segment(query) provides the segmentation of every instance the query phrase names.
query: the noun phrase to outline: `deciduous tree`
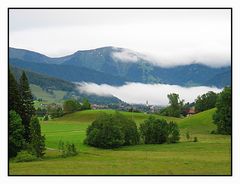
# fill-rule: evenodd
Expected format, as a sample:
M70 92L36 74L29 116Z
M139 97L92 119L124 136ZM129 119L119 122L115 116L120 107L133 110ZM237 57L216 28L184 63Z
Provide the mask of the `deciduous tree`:
M175 93L172 93L167 95L168 97L170 106L169 106L167 110L168 112L168 116L179 117L183 107L183 102L185 101L181 100L180 101L179 95Z
M217 126L217 132L221 134L231 134L232 130L232 98L231 89L230 87L226 87L219 95L217 99L216 106L217 109L215 114L213 116L214 122Z
M77 100L73 99L67 99L69 100L65 100L63 105L63 109L64 113L70 113L74 112L78 110L80 110L81 107L79 102Z
M208 93L201 95L203 96L198 96L196 100L194 101L196 101L195 106L196 111L200 112L203 111L213 108L216 106L217 96L217 94L211 91L208 92Z

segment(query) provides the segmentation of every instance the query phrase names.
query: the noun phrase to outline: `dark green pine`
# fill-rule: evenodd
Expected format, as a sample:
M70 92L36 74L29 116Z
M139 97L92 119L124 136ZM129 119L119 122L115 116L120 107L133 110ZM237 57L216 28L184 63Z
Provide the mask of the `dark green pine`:
M9 73L8 77L9 81L8 90L8 105L9 111L12 110L16 111L19 115L21 111L21 104L19 91L17 82L10 70L9 69Z
M33 97L31 92L26 74L23 72L20 78L19 83L19 87L21 99L21 110L20 115L22 119L22 122L24 126L24 137L26 141L26 142L30 142L30 123L31 117L35 114L35 110L34 106Z

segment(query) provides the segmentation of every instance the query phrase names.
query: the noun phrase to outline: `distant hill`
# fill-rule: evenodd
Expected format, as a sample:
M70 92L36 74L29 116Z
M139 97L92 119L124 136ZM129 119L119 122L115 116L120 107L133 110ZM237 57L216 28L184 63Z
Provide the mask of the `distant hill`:
M33 72L28 70L24 70L20 68L13 66L10 65L10 69L18 81L23 71L25 71L26 74L30 83L39 86L44 89L58 90L71 91L75 91L76 86L73 83L59 79L55 78L45 75Z
M231 68L230 66L218 68L214 68L199 64L192 64L167 68L154 65L150 62L141 54L127 49L111 47L98 48L98 49L79 51L67 56L55 58L51 58L36 52L20 49L10 48L10 63L16 66L55 77L70 81L78 81L93 82L99 84L121 85L125 82L159 83L174 84L184 86L197 86L202 85L222 87L227 85L231 85Z
M231 72L229 71L230 69L226 71L218 74L211 78L206 81L205 81L204 85L208 86L211 85L215 86L220 88L224 86L230 86L231 84L231 78L228 76L231 75Z
M81 81L91 82L95 83L100 84L104 83L114 85L120 85L124 84L125 79L124 79L120 77L114 76L97 71L83 67L74 66L68 65L50 64L42 63L28 62L24 60L14 59L10 59L10 64L17 67L31 71L46 75L57 78L72 82L83 82Z
M56 78L41 74L26 70L24 70L25 71L28 78L30 84L35 85L35 89L39 89L38 85L44 93L53 92L54 94L54 90L61 91L65 94L64 98L70 98L74 97L79 99L88 98L91 103L102 104L116 103L123 102L114 96L106 97L99 96L82 93L76 88L76 85L70 82ZM10 65L10 69L16 78L18 81L20 77L23 70L23 69L13 66ZM34 95L38 98L45 98L42 96L38 96L38 91L40 90L35 90L36 93Z

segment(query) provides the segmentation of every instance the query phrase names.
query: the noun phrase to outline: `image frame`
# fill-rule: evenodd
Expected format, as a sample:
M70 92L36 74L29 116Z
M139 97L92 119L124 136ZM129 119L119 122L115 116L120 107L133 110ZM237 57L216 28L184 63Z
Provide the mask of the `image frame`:
M8 7L7 16L8 20L7 21L7 32L8 38L7 36L8 60L8 66L7 70L9 71L10 67L9 60L10 59L9 52L10 47L9 43L10 33L10 29L9 24L10 20L9 18L10 10L17 9L25 9L27 10L32 9L30 10L37 9L99 9L97 10L106 9L113 9L117 10L120 9L137 10L146 9L150 10L159 9L157 10L167 9L171 10L172 9L177 9L181 10L182 9L208 9L212 10L217 9L225 9L230 10L231 16L231 29L231 37L231 69L231 97L233 98L233 82L232 83L233 77L233 8L231 7ZM10 171L9 162L10 162L9 155L9 151L8 154L8 169L7 167L9 177L23 177L28 176L32 177L41 176L50 177L55 176L66 177L85 177L94 176L94 177L119 176L133 177L142 176L147 177L151 176L158 177L173 177L178 176L183 177L187 176L196 177L203 176L212 177L216 176L225 177L225 176L232 177L233 175L233 130L231 130L231 159L230 175L217 175L219 174L213 175L174 175L176 174L170 175L73 175L30 175L26 174L20 175L10 175ZM7 82L8 90L9 88L9 78ZM9 145L9 133L7 137L8 141L8 147ZM231 105L233 109L233 99L232 100ZM7 116L9 122L9 113ZM8 128L7 133L9 129L9 125L8 123ZM9 100L9 93L8 95L8 102ZM232 122L233 124L233 120L232 118ZM230 115L233 115L233 111L232 114ZM230 126L233 127L233 125ZM8 108L9 110L9 105Z

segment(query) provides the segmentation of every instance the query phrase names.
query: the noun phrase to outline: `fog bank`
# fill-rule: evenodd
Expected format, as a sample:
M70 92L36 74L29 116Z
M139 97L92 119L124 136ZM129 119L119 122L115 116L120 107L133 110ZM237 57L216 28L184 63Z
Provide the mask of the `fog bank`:
M215 87L200 86L196 87L184 87L176 85L160 84L154 84L132 83L128 83L124 85L120 86L112 86L107 84L103 84L99 85L94 83L88 83L82 82L84 83L78 83L77 86L80 91L85 93L98 95L101 96L110 96L112 95L128 103L133 104L145 104L147 100L150 105L168 105L168 100L167 95L170 93L175 93L179 94L180 98L185 100L185 102L193 102L198 96L208 92L208 91L212 91L218 93L223 90Z

